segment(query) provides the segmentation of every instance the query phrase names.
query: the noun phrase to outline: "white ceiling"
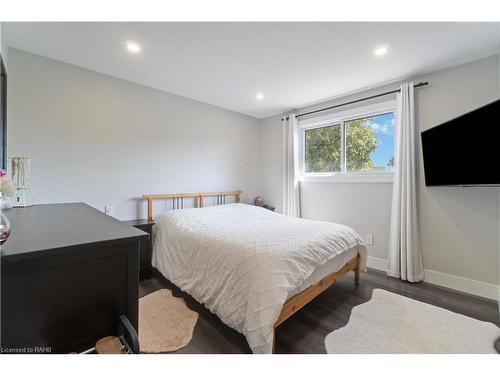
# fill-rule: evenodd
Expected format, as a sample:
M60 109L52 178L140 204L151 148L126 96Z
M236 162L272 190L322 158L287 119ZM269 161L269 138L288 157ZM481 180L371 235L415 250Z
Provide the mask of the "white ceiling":
M260 118L358 90L444 68L498 53L499 39L499 23L4 23L2 29L7 45L92 70ZM140 55L132 55L124 50L125 40L134 40L142 46ZM372 49L383 44L391 46L388 55L376 58ZM259 91L266 97L258 102L255 97Z

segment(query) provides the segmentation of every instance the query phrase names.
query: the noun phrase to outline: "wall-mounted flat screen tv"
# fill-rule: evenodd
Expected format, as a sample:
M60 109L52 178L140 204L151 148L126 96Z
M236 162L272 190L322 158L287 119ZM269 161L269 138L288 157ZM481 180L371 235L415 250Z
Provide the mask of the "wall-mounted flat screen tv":
M423 155L426 186L442 186L446 185L471 186L500 186L500 100L491 103L421 133Z

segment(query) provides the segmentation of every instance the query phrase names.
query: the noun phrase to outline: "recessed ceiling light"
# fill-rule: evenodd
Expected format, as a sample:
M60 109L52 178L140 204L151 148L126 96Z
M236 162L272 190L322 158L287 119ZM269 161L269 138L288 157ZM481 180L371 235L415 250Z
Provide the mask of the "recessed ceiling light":
M264 97L265 96L261 93L257 93L256 95L256 99L258 100L262 100Z
M140 52L141 51L141 47L136 43L132 41L128 41L124 44L126 45L126 49L130 52L134 54L136 54Z
M386 46L379 46L381 47L377 47L374 51L374 55L377 56L383 56L387 54L389 48Z

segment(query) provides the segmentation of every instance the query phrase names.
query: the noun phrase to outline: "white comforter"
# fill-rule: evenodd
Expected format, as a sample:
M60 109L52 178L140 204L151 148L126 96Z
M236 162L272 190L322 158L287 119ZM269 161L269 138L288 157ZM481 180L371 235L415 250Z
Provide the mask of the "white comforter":
M153 257L153 265L168 279L208 308L226 324L246 336L249 345L254 353L272 353L273 327L287 299L316 268L342 252L357 246L364 270L366 262L366 249L359 235L352 229L344 225L289 217L258 207L242 204L230 204L222 206L168 211L156 217Z

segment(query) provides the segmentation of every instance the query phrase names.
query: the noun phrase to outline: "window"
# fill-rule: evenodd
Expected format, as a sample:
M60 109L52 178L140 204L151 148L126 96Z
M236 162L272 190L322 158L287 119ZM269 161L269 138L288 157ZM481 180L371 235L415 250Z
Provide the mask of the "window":
M341 154L342 145L341 138L341 124L334 124L305 130L305 173L317 173L340 172L341 170L342 159Z
M386 104L375 111L366 109L353 112L345 113L318 121L311 120L306 124L301 123L302 159L303 176L328 175L344 175L348 176L361 175L372 175L391 174L393 170L395 126L395 115L392 103Z
M348 172L355 171L392 171L393 169L395 125L394 111L384 114L351 120L344 122L346 137L346 169Z

